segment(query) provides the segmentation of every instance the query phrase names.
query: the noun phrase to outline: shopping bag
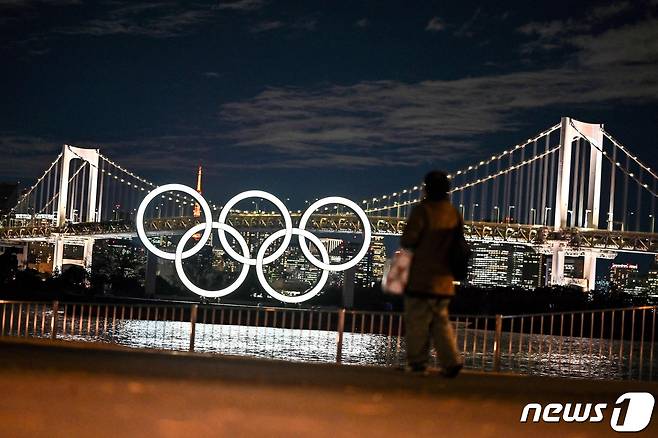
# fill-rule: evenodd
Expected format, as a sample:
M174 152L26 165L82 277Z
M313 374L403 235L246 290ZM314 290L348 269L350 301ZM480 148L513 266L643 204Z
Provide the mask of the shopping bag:
M384 267L382 282L382 290L386 293L393 295L399 295L403 294L408 282L409 273L413 257L413 253L411 251L404 249L399 249L394 255L392 259L388 259Z

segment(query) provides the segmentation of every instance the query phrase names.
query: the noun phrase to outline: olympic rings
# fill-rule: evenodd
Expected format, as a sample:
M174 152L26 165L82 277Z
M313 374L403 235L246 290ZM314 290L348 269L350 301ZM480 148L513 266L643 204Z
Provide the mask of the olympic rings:
M168 184L157 188L149 193L142 201L137 211L136 222L138 237L149 251L166 260L174 260L176 271L182 283L191 291L198 295L208 297L223 297L237 290L246 279L250 266L255 266L258 279L264 290L274 298L287 303L299 303L310 299L318 294L327 282L329 271L337 272L352 268L365 256L369 248L372 233L370 223L364 211L353 201L340 197L329 197L321 199L310 205L301 217L298 228L293 228L291 216L285 204L278 198L270 193L258 190L252 190L241 193L230 199L219 214L218 222L212 221L212 213L210 207L204 198L192 188L181 184ZM186 231L181 238L174 253L164 251L158 248L149 241L143 223L146 207L157 196L166 191L181 191L193 197L203 210L205 223L198 224ZM347 262L331 266L328 252L319 238L305 229L306 225L315 210L328 204L341 204L353 210L362 222L364 238L362 246L354 258ZM199 287L191 282L183 270L182 261L198 253L207 242L213 228L217 229L221 245L229 256L243 264L242 270L235 281L227 287L216 290L207 290ZM288 247L293 235L298 235L300 247L305 257L315 266L323 270L318 283L311 289L298 296L287 296L273 289L265 277L263 269L264 265L271 263L283 254ZM229 212L238 202L251 197L263 198L273 203L281 213L285 228L277 231L266 238L259 249L255 258L251 258L247 243L241 234L226 222ZM203 229L203 234L197 243L191 248L185 251L185 246L191 237ZM239 243L242 254L232 249L226 237L226 231ZM270 255L265 257L266 250L281 236L283 240L280 247ZM305 239L310 240L320 251L321 261L312 254Z
M263 272L264 256L266 250L275 240L279 238L287 232L287 230L280 230L267 237L258 251L256 261L256 271L260 283L267 292L272 296L284 302L291 303L297 303L305 301L313 297L319 293L325 285L328 278L328 270L323 270L319 281L313 288L302 295L294 297L290 297L282 294L272 288L265 277ZM292 234L304 235L310 239L319 250L324 263L329 263L329 256L327 250L319 239L314 235L306 230L294 228Z
M273 203L279 210L284 219L285 227L285 236L280 248L268 257L264 259L264 264L269 264L284 253L290 242L292 235L292 219L285 204L275 196L267 192L256 190L251 190L239 194L230 199L225 205L220 213L218 223L224 223L232 207L239 202L247 198L258 197L265 199ZM256 260L246 258L235 252L228 242L223 231L220 227L218 231L220 242L228 254L237 261L244 264L256 265Z
M159 187L150 192L139 205L136 217L136 223L137 233L140 239L147 249L159 257L169 260L175 260L175 254L163 251L153 245L148 239L145 232L143 224L143 219L146 208L150 202L157 196L167 191L180 191L186 193L191 196L198 202L202 209L206 220L203 233L197 244L192 248L182 253L182 258L187 258L195 254L202 249L209 237L212 230L212 215L210 207L203 197L191 187L180 184L168 184Z
M209 297L220 297L225 296L236 290L244 281L248 273L249 268L249 264L243 264L243 267L238 277L233 284L223 289L212 291L205 290L195 285L189 280L182 267L183 249L186 242L196 233L206 226L203 224L198 224L189 230L183 235L176 248L175 257L175 265L176 271L182 283L191 291L199 295ZM212 222L212 227L227 231L237 240L244 254L247 256L249 255L249 249L245 240L239 232L230 226L216 222Z
M307 246L303 235L299 234L299 243L302 251L307 259L315 266L323 270L338 271L343 271L355 266L366 254L369 248L369 243L371 239L371 230L370 223L364 211L355 203L348 199L340 197L326 197L315 202L309 206L300 219L299 228L304 229L313 212L320 207L330 204L341 204L346 206L354 211L363 223L364 237L364 244L354 258L348 262L337 265L330 265L326 262L320 262L313 256Z

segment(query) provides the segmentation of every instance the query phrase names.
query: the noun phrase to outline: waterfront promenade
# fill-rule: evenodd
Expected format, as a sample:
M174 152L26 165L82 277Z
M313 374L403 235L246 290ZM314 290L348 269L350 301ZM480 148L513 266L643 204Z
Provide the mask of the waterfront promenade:
M631 391L648 391L658 396L658 384L643 382L578 380L467 372L455 380L409 375L396 370L384 368L295 363L198 354L140 351L120 347L44 341L21 341L3 338L0 342L0 419L4 437L136 436L167 437L194 436L490 436L615 436L609 425L609 411L604 422L595 424L518 424L524 404L531 402L608 402L610 407L621 393ZM656 436L658 428L655 420L639 435Z

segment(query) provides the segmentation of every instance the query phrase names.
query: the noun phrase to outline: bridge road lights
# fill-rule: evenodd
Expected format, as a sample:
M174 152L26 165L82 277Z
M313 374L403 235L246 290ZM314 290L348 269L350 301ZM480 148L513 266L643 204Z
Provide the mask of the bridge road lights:
M408 193L407 189L404 189L402 192L402 194L406 194ZM402 212L405 217L407 216L405 215L407 215L405 210L407 209L403 209L403 212ZM410 194L409 197L410 199Z
M498 206L494 206L494 208L493 208L496 213L496 223L500 223L500 208Z
M387 216L390 216L390 208L387 208L386 206L386 202L387 196L385 195L382 196L383 209L386 209Z
M531 216L531 225L534 226L536 222L536 210L535 208L531 208L530 210Z
M586 209L585 211L585 215L584 228L589 228L588 225L588 216L592 211L593 210Z
M462 220L463 218L465 213L464 210L464 206L463 204L459 204L459 207L461 212Z
M510 205L509 207L508 205L508 224L510 220L511 222L512 216L512 209L515 209L515 207L514 205Z
M473 205L472 203L471 217L471 221L474 222L474 220L475 208L479 206L479 204L475 203Z
M549 217L548 213L552 210L551 207L545 207L544 212L544 226L547 226L547 224Z
M571 210L567 210L567 224L569 227L573 227L573 224L571 219L573 219L573 211ZM569 216L570 215L572 216Z

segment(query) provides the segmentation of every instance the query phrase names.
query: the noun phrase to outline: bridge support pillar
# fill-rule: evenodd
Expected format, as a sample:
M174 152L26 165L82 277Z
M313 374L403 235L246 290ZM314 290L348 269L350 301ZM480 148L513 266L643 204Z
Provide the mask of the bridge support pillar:
M352 309L354 306L354 298L355 280L356 266L344 271L343 282L342 296L343 302L343 307L347 309Z
M28 261L29 245L27 242L19 248L22 250L17 254L18 268L22 270L22 269L26 269L28 266Z
M145 295L147 298L151 298L155 297L156 289L157 276L158 266L158 256L148 250L147 256L146 269L145 276L146 274L145 283Z
M92 264L93 247L95 239L91 238L87 238L84 243L83 262L83 267L86 269L90 269Z
M63 226L67 219L67 207L69 187L69 177L70 161L74 159L81 159L88 163L87 191L86 212L80 211L80 222L94 222L98 221L97 208L98 175L99 159L99 150L74 147L68 145L64 145L62 159L60 176L57 215L57 219L56 226Z
M63 265L64 242L62 237L59 236L55 238L54 246L53 259L53 272L57 272L61 274Z
M64 237L60 236L56 236L54 243L53 264L53 273L56 269L60 274L62 271L63 265L68 264L81 266L88 270L91 266L92 262L93 247L95 240L94 238L85 238L81 246L83 246L83 256L82 260L76 259L64 259L64 247L67 243ZM79 241L75 243L71 242L67 244L80 245Z
M553 248L550 282L550 285L564 285L564 277L565 255L565 250L561 246L557 245Z
M597 258L596 253L592 252L586 252L584 256L583 273L583 278L586 283L585 289L590 291L595 289L596 285L596 264Z

